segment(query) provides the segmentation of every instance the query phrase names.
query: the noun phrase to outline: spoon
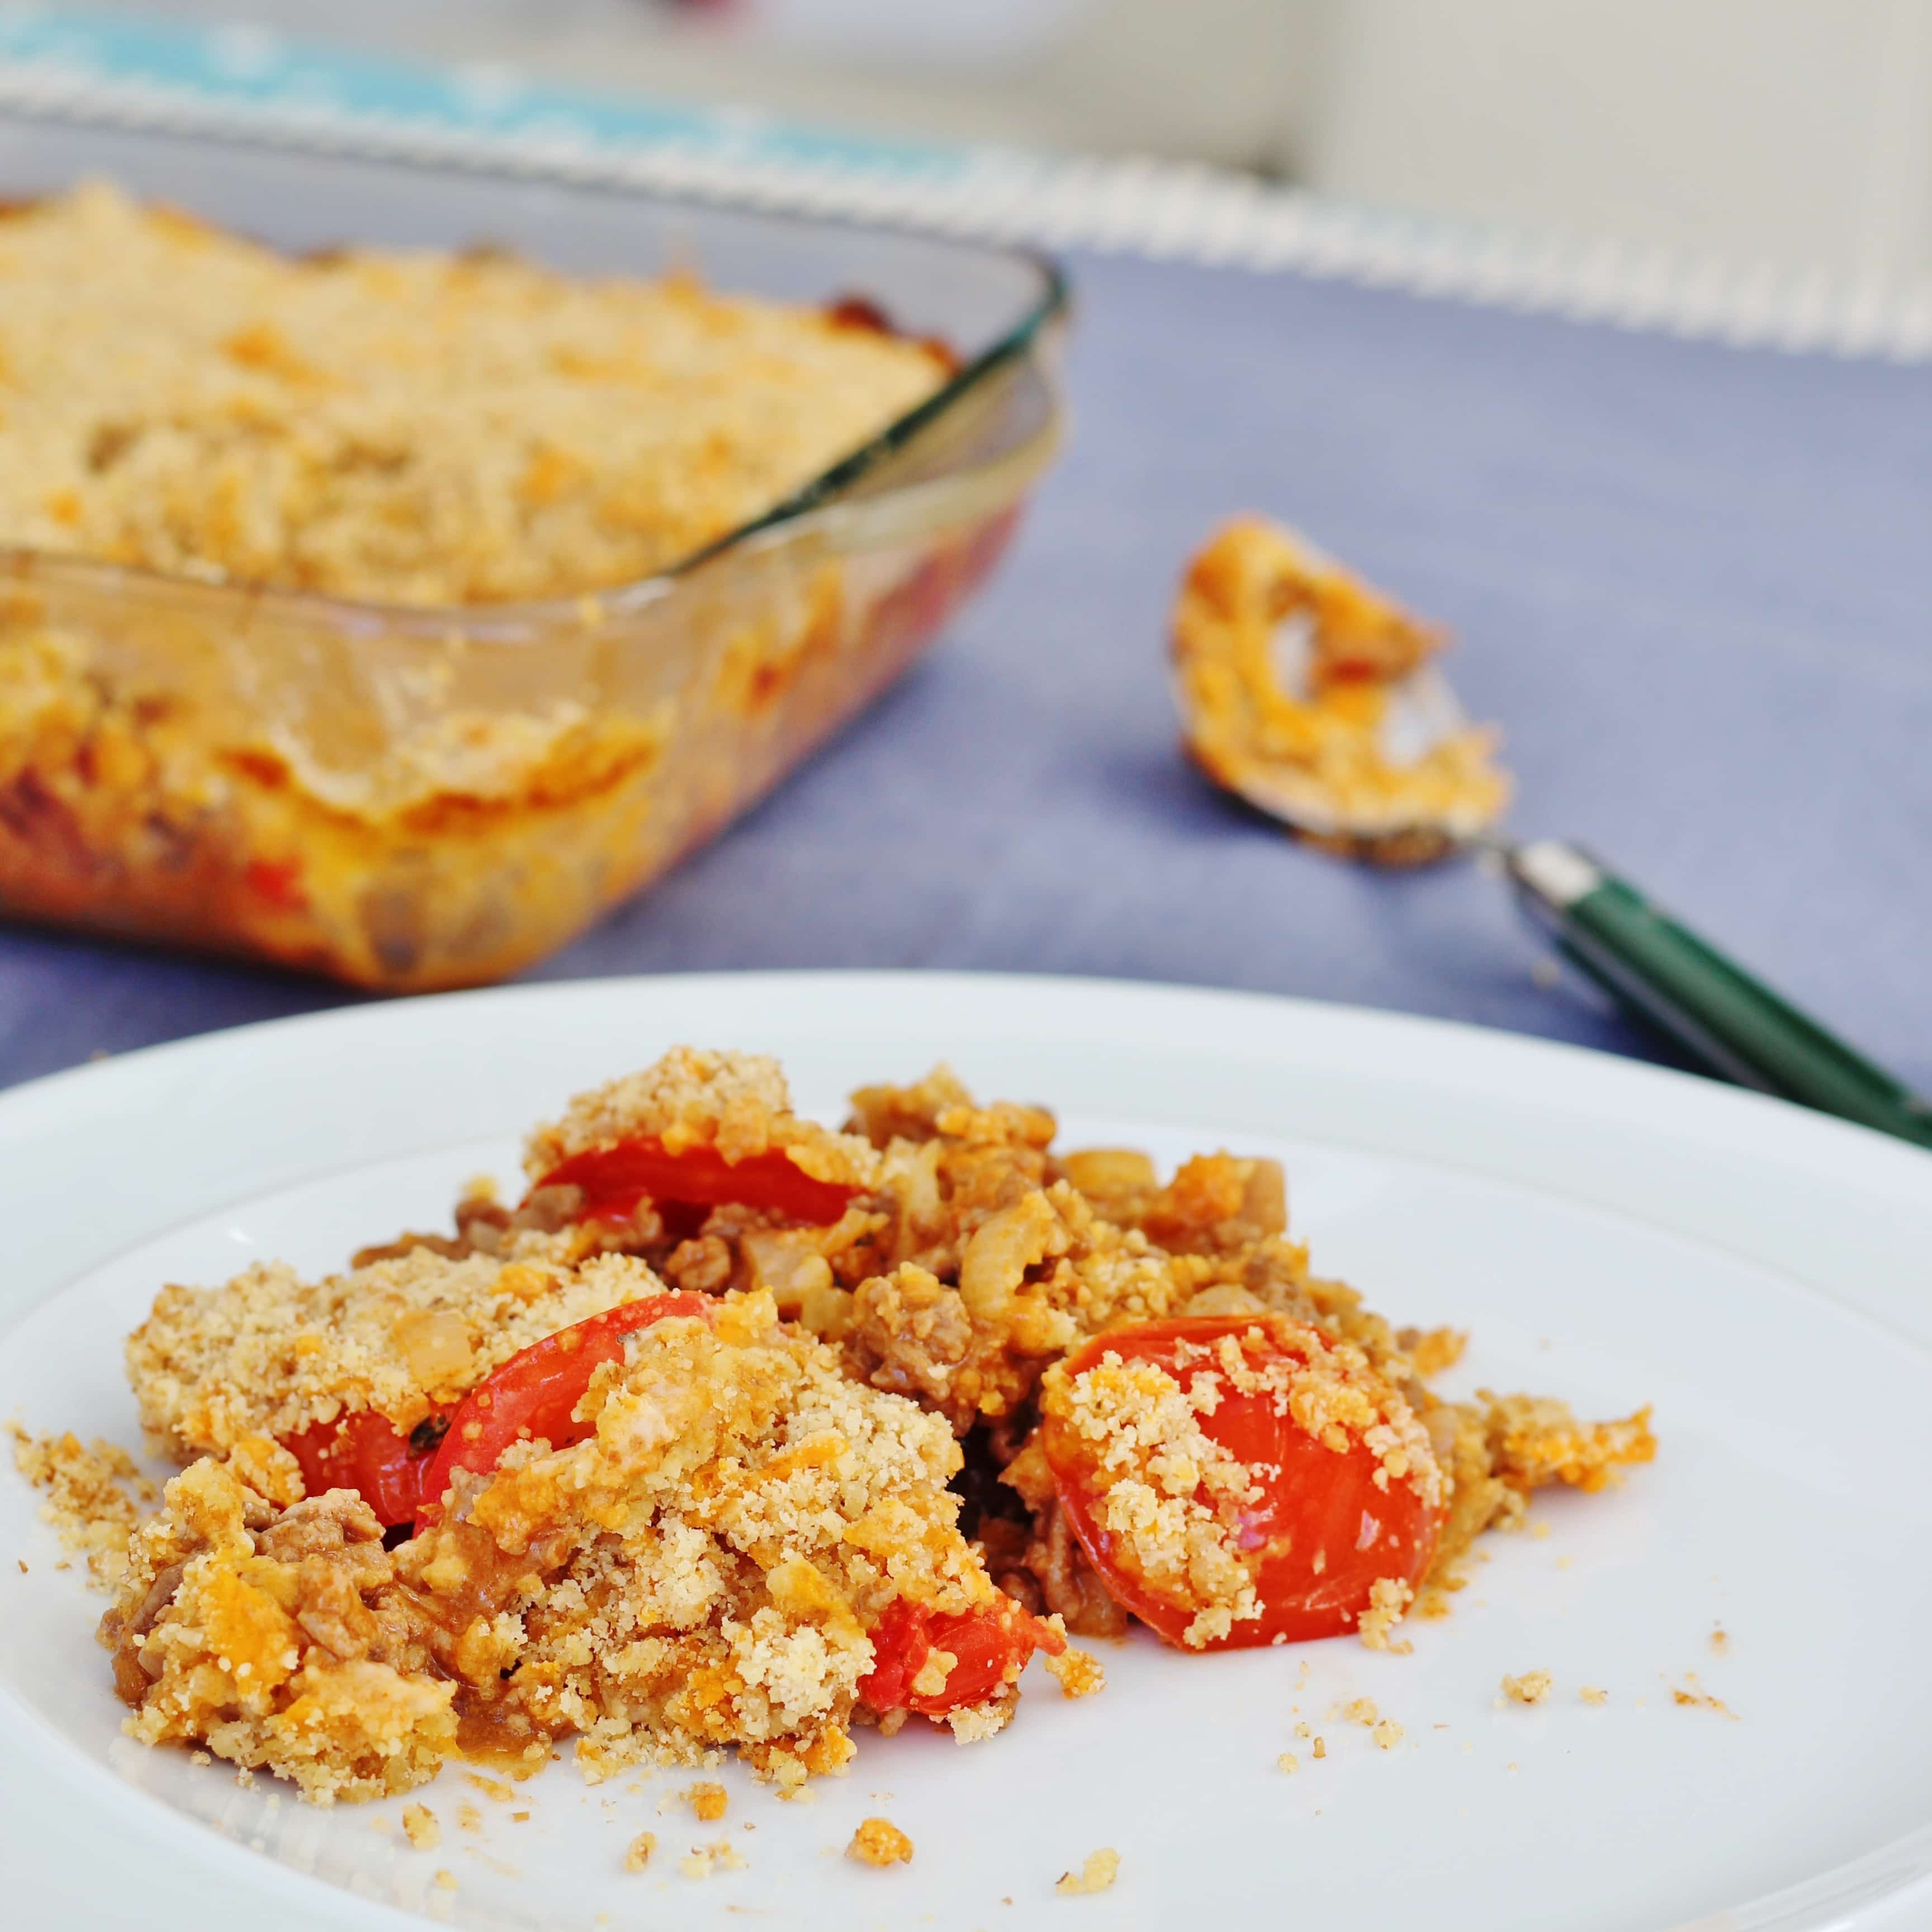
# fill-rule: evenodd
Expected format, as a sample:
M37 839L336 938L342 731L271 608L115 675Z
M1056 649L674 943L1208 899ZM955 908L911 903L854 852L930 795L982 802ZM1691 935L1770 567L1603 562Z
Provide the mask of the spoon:
M1290 532L1246 519L1227 526L1194 562L1175 615L1176 697L1189 752L1214 780L1306 841L1344 857L1386 866L1414 866L1471 850L1508 878L1526 914L1573 962L1633 1013L1720 1077L1932 1148L1932 1106L1648 898L1582 846L1553 837L1512 841L1500 829L1510 788L1492 761L1494 736L1474 727L1432 656L1442 641ZM1382 644L1363 641L1379 626Z

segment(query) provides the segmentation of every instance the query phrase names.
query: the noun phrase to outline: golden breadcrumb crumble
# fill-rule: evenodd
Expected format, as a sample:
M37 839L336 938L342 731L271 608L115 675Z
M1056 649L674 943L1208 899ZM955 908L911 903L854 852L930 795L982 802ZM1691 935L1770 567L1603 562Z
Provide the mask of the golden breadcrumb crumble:
M530 1137L525 1151L525 1172L535 1184L572 1155L636 1138L656 1138L672 1154L709 1146L733 1164L770 1150L779 1150L813 1179L856 1187L869 1185L876 1176L878 1161L870 1144L857 1136L835 1133L792 1113L788 1086L776 1060L760 1054L703 1052L676 1047L649 1068L576 1097L560 1120L538 1127Z
M904 1833L884 1817L870 1817L857 1826L847 1848L846 1856L854 1861L879 1868L898 1863L910 1863L914 1856L913 1840Z
M10 212L0 234L0 530L6 543L183 575L422 606L572 596L650 576L772 506L936 390L946 370L933 350L818 310L712 293L688 274L655 280L571 278L497 250L454 254L348 250L295 259L96 183Z
M214 1290L167 1286L126 1345L127 1368L145 1427L165 1438L182 1456L225 1450L251 1434L285 1437L346 1413L374 1410L404 1435L455 1402L509 1357L546 1335L626 1302L662 1292L664 1285L642 1263L622 1256L596 1256L576 1269L557 1256L569 1250L568 1240L526 1234L513 1245L520 1260L472 1254L454 1259L422 1247L312 1283L280 1262L260 1262Z

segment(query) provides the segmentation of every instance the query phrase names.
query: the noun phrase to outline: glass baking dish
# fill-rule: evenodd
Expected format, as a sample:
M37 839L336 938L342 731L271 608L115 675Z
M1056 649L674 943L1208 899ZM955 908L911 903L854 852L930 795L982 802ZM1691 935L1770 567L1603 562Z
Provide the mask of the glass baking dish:
M1052 266L1030 256L892 232L659 199L619 188L287 151L238 140L0 118L0 196L29 199L94 174L280 246L502 244L568 272L640 274L693 267L718 289L814 303L862 295L910 334L943 337L961 361L944 388L796 496L676 569L592 597L538 603L406 609L190 580L31 551L0 550L0 910L8 915L250 956L392 992L474 985L511 974L553 951L739 814L903 670L997 561L1060 434L1054 362L1065 290Z

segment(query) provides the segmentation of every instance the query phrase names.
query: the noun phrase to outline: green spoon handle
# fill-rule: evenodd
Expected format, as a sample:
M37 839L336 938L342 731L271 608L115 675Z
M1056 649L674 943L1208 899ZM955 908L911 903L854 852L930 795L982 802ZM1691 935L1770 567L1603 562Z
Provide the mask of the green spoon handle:
M1723 1077L1932 1148L1932 1106L1646 899L1634 888L1581 849L1560 841L1534 841L1510 851L1506 862L1520 899L1571 959L1610 992Z

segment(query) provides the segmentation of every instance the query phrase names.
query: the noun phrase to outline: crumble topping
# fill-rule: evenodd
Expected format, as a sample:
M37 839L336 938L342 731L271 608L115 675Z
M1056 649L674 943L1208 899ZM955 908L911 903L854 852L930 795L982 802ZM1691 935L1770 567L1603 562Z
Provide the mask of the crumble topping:
M655 1137L673 1154L696 1146L712 1146L733 1164L772 1149L782 1151L804 1172L815 1179L854 1186L869 1184L878 1165L871 1146L859 1136L835 1133L792 1113L788 1086L776 1060L760 1054L702 1052L680 1046L645 1070L574 1097L561 1120L538 1128L530 1138L525 1155L526 1172L535 1183L572 1155L636 1137Z
M775 505L935 391L945 371L932 350L811 309L709 292L688 274L650 280L568 278L496 249L452 254L351 250L292 258L97 182L8 213L1 238L0 531L7 542L167 572L409 604L452 605L574 596L651 575Z
M422 1247L311 1284L281 1262L261 1262L216 1289L165 1287L127 1344L127 1368L146 1427L169 1441L179 1455L225 1451L248 1435L290 1436L346 1412L374 1409L404 1434L448 1408L511 1356L554 1331L664 1288L649 1268L628 1257L596 1257L576 1270L555 1257L566 1244L526 1238L521 1260L474 1254L454 1259Z
M1108 1484L1096 1514L1124 1563L1150 1592L1174 1601L1201 1605L1183 1635L1196 1648L1229 1634L1237 1621L1258 1618L1263 1610L1239 1544L1238 1516L1242 1504L1258 1501L1262 1492L1250 1468L1220 1447L1200 1426L1199 1414L1214 1406L1211 1388L1188 1390L1157 1364L1123 1359L1110 1351L1094 1366L1074 1377L1051 1371L1042 1391L1046 1415L1085 1444Z

